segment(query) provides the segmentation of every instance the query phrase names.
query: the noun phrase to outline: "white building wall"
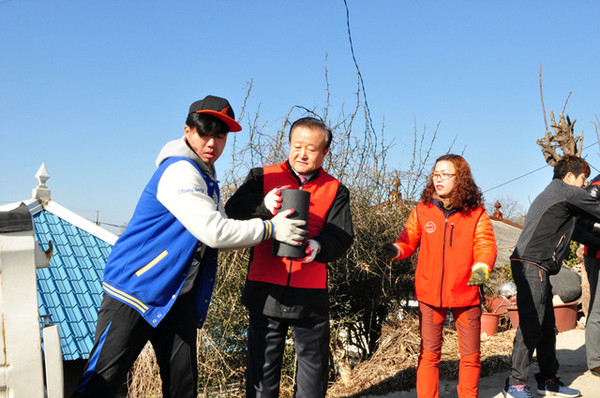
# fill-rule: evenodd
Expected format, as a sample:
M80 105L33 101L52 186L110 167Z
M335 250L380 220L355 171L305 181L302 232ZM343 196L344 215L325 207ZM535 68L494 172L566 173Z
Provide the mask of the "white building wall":
M2 345L4 349L0 353L0 397L21 397L40 398L44 397L44 381L42 363L41 341L38 310L36 276L36 248L40 251L34 240L33 231L25 231L0 234L0 308Z

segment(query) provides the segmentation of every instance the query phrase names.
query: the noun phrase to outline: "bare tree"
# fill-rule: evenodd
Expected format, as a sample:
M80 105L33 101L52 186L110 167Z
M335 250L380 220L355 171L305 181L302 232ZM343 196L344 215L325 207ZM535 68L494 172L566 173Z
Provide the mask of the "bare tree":
M554 132L550 132L547 121L543 96L542 83L542 70L540 65L539 81L540 79L540 92L546 130L543 138L537 139L537 143L540 147L546 162L553 167L564 155L572 155L581 156L583 143L583 130L580 136L576 137L574 134L574 125L576 120L571 121L567 114L565 118L564 112L566 108L571 92L569 94L562 111L559 116L559 122L556 123L554 112L550 110L551 126ZM559 149L562 153L557 152Z

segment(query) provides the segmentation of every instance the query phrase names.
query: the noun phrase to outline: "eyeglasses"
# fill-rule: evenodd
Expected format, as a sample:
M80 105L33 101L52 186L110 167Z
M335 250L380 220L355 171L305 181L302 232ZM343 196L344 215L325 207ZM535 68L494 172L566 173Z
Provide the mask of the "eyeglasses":
M432 180L439 179L443 180L444 181L448 180L453 177L457 175L456 174L440 173L433 173L431 177L432 177Z

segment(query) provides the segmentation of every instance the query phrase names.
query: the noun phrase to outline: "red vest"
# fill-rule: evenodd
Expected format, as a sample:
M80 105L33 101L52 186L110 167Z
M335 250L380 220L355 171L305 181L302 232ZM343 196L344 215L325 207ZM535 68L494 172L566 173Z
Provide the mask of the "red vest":
M325 264L319 262L303 263L285 258L272 255L273 240L266 240L253 248L253 258L250 264L248 276L249 280L301 288L325 289L327 285L327 272ZM320 169L316 175L305 184L301 189L310 192L310 197L308 227L308 239L316 236L322 231L328 213L335 199L340 182ZM274 188L290 184L292 189L300 189L298 181L288 167L286 162L280 164L263 167L264 178L263 187L263 193L266 194Z

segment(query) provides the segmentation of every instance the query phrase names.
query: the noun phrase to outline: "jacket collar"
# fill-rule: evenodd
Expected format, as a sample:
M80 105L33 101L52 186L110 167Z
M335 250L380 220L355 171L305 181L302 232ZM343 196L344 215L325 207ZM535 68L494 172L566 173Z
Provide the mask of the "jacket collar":
M289 163L289 160L285 160L285 164L288 170L297 180L300 185L302 185L302 184L298 175L298 174ZM320 168L315 171L305 183L312 180L316 178L324 172L321 166Z

